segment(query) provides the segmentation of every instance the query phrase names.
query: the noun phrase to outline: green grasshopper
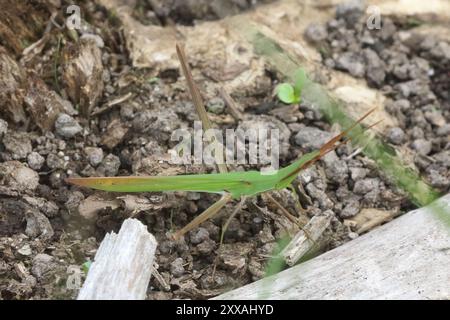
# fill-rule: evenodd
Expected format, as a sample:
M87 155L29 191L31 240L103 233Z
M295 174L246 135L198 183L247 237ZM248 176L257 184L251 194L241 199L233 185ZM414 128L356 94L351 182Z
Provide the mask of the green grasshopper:
M349 138L339 143L340 139L346 136L357 125L372 113L374 108L364 115L351 126L330 140L318 150L305 154L288 166L276 171L272 174L263 173L259 171L233 172L226 172L226 168L218 166L220 173L170 176L144 176L110 177L68 178L67 182L76 185L100 190L116 192L156 192L165 191L169 192L179 191L202 192L221 194L221 198L179 231L173 234L173 238L176 240L217 213L229 202L235 199L241 199L240 204L232 214L232 217L239 211L245 198L274 190L279 190L289 187L300 171L304 170L326 154L349 140ZM184 73L195 105L205 128L211 127L199 92L193 81L183 50L177 46L177 50ZM289 212L285 209L274 199L269 197L282 211L290 219ZM231 218L223 227L225 230Z

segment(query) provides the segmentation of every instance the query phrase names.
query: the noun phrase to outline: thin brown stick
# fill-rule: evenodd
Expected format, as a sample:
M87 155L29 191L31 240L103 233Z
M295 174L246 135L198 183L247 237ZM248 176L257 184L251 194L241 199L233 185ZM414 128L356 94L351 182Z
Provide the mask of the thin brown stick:
M212 129L212 125L206 111L202 97L198 88L195 84L189 65L188 65L186 56L183 47L177 44L176 45L176 49L178 57L180 61L184 76L185 76L192 99L195 107L203 126L204 131ZM227 167L225 163L216 163L218 169L220 173L228 173ZM217 136L214 141L217 143Z
M239 121L243 119L243 115L242 114L239 110L234 100L228 93L225 89L221 88L220 87L219 93L220 91L220 94L225 101L229 111L233 118L237 121Z

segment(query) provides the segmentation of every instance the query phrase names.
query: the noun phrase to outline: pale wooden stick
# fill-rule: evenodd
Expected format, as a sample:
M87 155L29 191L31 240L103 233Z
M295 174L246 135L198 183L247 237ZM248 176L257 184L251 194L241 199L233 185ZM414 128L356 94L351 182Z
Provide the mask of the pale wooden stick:
M135 219L128 219L124 221L118 234L112 233L107 234L101 244L96 254L94 262L91 266L86 279L78 295L78 300L142 300L146 298L147 289L151 275L155 251L157 243L153 235L147 231L147 227Z
M450 241L449 232L450 210L450 195L446 195L437 202L441 208L425 207L412 211L347 243L310 260L283 271L275 275L218 296L216 299L365 299L449 299L450 295Z
M310 250L320 237L325 230L329 225L333 216L333 214L329 209L322 214L314 216L295 236L290 242L283 250L281 253L281 255L285 261L289 266L293 266Z

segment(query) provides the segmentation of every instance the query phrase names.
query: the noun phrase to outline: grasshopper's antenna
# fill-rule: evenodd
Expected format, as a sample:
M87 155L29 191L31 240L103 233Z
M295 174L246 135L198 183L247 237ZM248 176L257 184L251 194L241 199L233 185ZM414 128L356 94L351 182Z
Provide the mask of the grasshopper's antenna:
M348 128L333 138L329 140L326 144L321 147L318 154L313 158L305 163L285 177L283 180L291 177L298 174L302 170L306 168L314 163L328 153L333 150L334 150L343 144L351 140L351 137L349 137L340 143L336 144L341 138L345 136L360 123L372 113L377 109L373 108L370 110ZM366 130L367 130L381 122L381 120L369 126Z

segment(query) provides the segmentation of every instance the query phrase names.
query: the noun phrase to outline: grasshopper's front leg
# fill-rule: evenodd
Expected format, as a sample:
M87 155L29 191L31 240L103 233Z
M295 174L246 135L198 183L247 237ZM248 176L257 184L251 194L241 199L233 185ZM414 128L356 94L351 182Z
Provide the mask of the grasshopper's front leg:
M181 236L188 232L216 214L230 201L233 199L230 193L224 193L222 197L216 202L198 216L184 227L172 235L173 240L179 240Z

